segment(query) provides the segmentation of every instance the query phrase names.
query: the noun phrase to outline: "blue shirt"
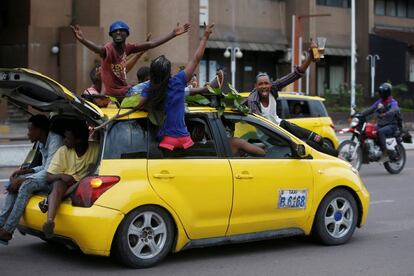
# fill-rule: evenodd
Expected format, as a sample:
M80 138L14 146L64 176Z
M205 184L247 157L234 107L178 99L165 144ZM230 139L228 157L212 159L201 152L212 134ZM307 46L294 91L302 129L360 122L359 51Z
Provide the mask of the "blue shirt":
M150 85L150 81L149 80L144 82L139 83L136 85L131 87L128 91L126 95L126 96L130 96L138 94L139 95L141 95L144 90L144 89L148 89Z
M35 172L26 176L26 179L32 179L42 181L46 181L47 169L51 161L53 156L57 150L57 149L63 145L63 138L59 135L50 131L49 133L45 144L40 143L39 148L40 153L41 151L42 157L42 165L32 168Z
M165 113L166 117L163 125L158 133L158 137L161 138L165 136L178 137L189 136L189 133L185 124L185 88L187 85L187 77L184 71L180 71L169 79L164 106ZM142 91L142 97L148 97L149 87Z

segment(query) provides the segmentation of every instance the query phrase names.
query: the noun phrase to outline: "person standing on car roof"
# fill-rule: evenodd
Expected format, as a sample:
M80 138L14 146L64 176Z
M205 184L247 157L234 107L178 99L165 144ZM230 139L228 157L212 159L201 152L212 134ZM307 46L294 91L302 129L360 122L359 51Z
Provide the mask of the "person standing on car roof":
M61 136L49 130L49 119L44 115L34 115L29 120L28 131L27 136L32 143L40 141L39 150L42 156L42 164L32 168L22 168L16 171L11 175L10 180L6 188L6 196L3 208L0 212L0 243L7 244L12 238L13 233L16 228L31 195L35 192L44 190L48 191L49 186L46 181L47 169L51 161L54 154L63 143L63 140Z
M190 25L186 24L182 26L178 23L171 33L158 40L152 41L147 41L141 44L136 44L126 43L126 39L129 35L129 27L124 21L118 20L110 24L109 35L112 37L113 41L103 45L97 45L93 42L86 39L78 25L71 26L75 38L92 51L100 55L102 59L101 65L102 65L101 73L102 83L102 93L109 96L124 97L132 86L127 83L126 76L126 70L127 56L131 54L145 51L165 43L175 37L188 32Z

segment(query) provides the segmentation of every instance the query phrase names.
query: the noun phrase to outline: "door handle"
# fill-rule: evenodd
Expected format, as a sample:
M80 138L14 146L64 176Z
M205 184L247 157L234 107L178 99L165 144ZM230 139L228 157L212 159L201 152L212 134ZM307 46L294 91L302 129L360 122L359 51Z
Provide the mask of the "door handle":
M153 174L153 177L159 179L172 179L176 177L172 174L166 173L156 173L158 174Z
M253 177L253 175L252 175L247 172L243 172L240 174L236 174L235 178L238 179L252 179Z

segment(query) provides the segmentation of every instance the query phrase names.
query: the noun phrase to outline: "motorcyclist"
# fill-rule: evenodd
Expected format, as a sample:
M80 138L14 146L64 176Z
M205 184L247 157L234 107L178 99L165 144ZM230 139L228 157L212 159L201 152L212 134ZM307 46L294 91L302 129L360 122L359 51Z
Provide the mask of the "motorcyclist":
M379 86L378 93L380 98L369 108L365 110L361 113L361 116L366 116L371 114L376 113L377 117L377 135L378 143L380 148L383 153L383 158L391 156L386 147L386 138L392 136L398 129L398 124L400 116L400 111L397 100L396 100L391 96L392 90L392 84L385 82Z

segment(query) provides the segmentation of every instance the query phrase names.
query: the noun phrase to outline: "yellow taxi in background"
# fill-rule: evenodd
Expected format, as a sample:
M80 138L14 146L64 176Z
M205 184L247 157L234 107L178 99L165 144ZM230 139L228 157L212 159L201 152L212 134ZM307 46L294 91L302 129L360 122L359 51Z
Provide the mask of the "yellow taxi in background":
M88 176L78 182L74 193L64 200L58 210L55 222L55 235L51 240L78 247L86 254L116 257L128 266L139 268L152 266L158 263L170 253L192 248L297 235L310 235L324 245L338 245L348 242L355 230L366 222L369 206L369 194L355 169L346 162L316 151L294 136L259 115L243 115L227 108L221 117L215 109L207 107L192 107L186 115L186 123L195 145L188 149L171 151L160 149L156 137L158 128L149 121L145 112L137 112L112 122L95 136L100 145L100 154L95 167ZM77 97L57 82L38 73L24 69L0 69L0 94L14 103L51 114L51 127L63 126L71 120L85 119L91 125L101 124L119 112L116 108L100 108ZM18 228L24 234L34 235L43 239L42 226L47 217L38 209L38 204L47 195L37 194L30 198ZM233 135L246 126L255 130L247 142L264 148L266 154L260 157L243 154L233 156L231 145Z
M339 140L335 133L335 128L332 120L329 116L323 103L326 99L316 96L307 96L297 92L278 92L279 96L277 100L277 113L279 117L287 120L300 126L315 132L324 137L325 146L337 149L339 145ZM244 92L240 94L246 98L249 96L250 92Z

